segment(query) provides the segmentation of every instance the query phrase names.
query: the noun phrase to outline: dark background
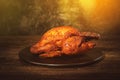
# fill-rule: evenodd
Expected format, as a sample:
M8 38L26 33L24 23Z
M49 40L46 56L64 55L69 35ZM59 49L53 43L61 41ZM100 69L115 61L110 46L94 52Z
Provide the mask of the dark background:
M91 31L98 32L102 34L109 34L107 35L114 34L119 34L120 26L120 2L119 0L74 0L76 1L70 0L72 1L68 0L0 0L0 35L40 35L42 34L49 29L53 27L59 26L68 25L75 27L76 27L82 31Z

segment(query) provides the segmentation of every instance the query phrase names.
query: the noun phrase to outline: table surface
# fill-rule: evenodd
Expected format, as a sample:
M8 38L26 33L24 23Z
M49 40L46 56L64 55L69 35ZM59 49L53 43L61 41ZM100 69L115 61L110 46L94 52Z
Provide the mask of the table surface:
M108 80L106 79L113 80L120 80L120 47L120 37L116 35L117 36L112 36L103 36L101 40L97 41L97 45L98 47L102 47L105 55L105 58L101 61L97 63L86 66L82 66L66 67L54 67L38 66L27 63L24 62L20 60L18 55L20 51L26 47L27 47L34 44L35 43L40 39L40 36L1 36L0 39L0 80L22 79L23 80L37 80L35 79L44 80L65 80L72 80L76 79L87 80L104 80L102 79Z

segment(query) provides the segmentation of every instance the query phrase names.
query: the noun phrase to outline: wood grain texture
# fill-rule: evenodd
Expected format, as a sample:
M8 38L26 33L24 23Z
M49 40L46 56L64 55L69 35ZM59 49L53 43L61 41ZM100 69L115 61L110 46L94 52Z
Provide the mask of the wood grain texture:
M120 78L120 48L119 48L120 46L119 42L120 38L119 36L112 36L106 37L108 36L103 36L103 38L97 42L97 46L103 48L105 54L105 58L101 62L86 66L80 67L79 66L75 67L59 67L61 68L53 67L49 67L32 65L24 62L19 59L18 53L24 48L34 44L36 42L40 39L40 36L1 36L0 39L0 80L12 80L16 79L29 80L38 80L36 79L43 80L77 80L99 80L119 80Z

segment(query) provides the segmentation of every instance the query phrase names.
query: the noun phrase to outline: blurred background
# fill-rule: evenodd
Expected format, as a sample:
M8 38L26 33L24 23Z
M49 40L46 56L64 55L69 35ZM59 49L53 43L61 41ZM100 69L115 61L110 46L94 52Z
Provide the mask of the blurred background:
M120 33L120 0L0 0L0 35L40 35L42 34L49 29L53 27L60 26L69 25L67 26L72 26L77 28L81 31L92 31L97 32L101 34L105 34L110 35L114 34L115 35L119 35Z

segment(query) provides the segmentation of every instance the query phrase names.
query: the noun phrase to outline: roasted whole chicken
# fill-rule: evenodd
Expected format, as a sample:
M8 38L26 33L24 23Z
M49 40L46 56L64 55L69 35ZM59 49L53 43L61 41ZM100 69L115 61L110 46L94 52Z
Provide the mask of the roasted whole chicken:
M45 33L43 35L39 41L34 45L30 48L31 53L33 54L37 54L42 57L51 57L51 58L53 57L65 55L72 55L85 53L87 51L93 48L95 47L93 46L97 45L93 42L90 41L94 39L96 40L100 38L100 35L96 33L90 32L81 32L77 29L73 27L69 26L62 26L60 27L56 27L49 30Z

